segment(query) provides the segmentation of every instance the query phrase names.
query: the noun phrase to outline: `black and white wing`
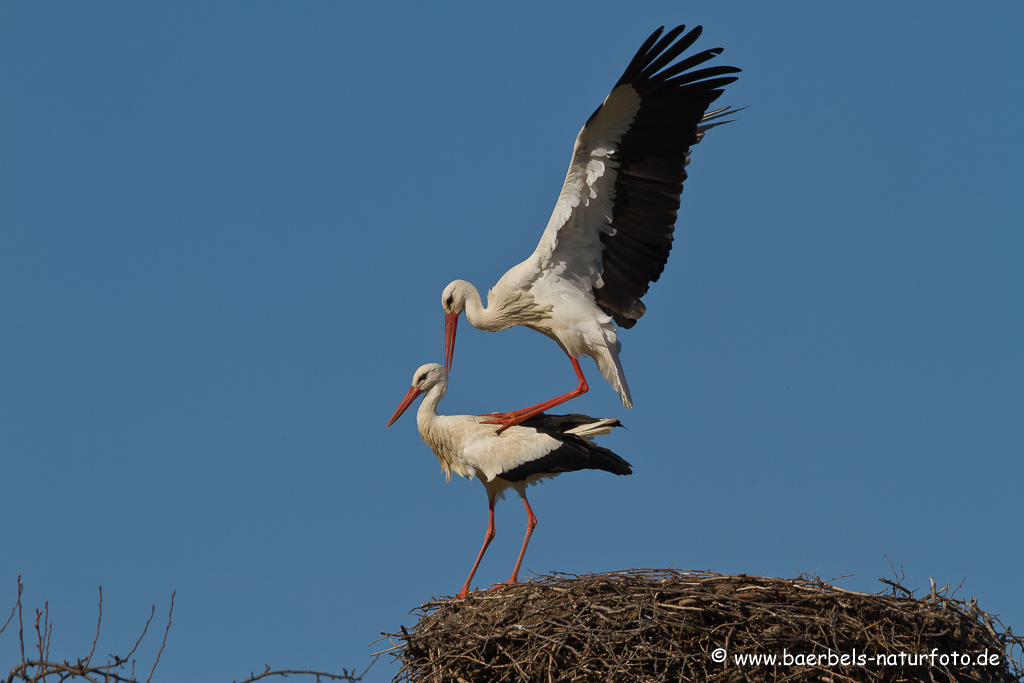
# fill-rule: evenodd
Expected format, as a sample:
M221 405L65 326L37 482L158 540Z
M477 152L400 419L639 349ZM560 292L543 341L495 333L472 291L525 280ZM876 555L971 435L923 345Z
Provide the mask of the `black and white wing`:
M620 327L631 328L646 310L641 298L662 273L668 258L691 149L711 127L727 122L719 119L732 111L727 108L707 113L710 106L740 70L730 66L696 68L720 54L721 48L709 49L676 61L700 36L702 29L698 26L686 34L684 25L665 32L661 27L644 42L603 104L593 113L577 137L567 177L554 211L533 257L540 271L574 281L574 286L592 292L596 302Z
M543 476L587 469L602 470L618 475L628 475L632 473L631 465L609 449L599 446L589 437L608 433L622 424L615 418L599 419L580 414L562 415L550 415L542 413L522 422L520 427L527 427L551 438L550 446L532 457L502 472L499 476L507 481L516 482L523 481L532 476Z

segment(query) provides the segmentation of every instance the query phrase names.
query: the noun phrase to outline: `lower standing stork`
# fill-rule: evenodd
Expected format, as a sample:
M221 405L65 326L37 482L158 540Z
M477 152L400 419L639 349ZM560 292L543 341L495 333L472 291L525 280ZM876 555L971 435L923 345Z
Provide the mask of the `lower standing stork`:
M487 414L502 430L589 391L577 357L590 356L629 409L633 404L620 361L616 327L631 328L647 309L641 299L662 273L668 258L691 150L709 129L727 122L720 119L736 110L707 111L740 70L727 65L694 68L721 54L722 48L712 48L675 62L702 34L700 25L684 35L685 26L679 26L664 33L661 27L644 42L602 105L591 116L578 134L564 185L537 248L529 258L506 272L488 293L486 308L476 287L463 280L454 280L442 291L442 306L445 313L445 367L450 373L459 316L464 311L471 326L488 331L499 331L520 324L550 337L569 356L578 381L578 388L548 401L513 412Z
M489 522L484 541L467 579L457 597L462 598L468 595L471 583L484 554L495 535L494 506L508 488L514 489L522 499L528 518L526 534L511 577L504 585L517 582L524 555L537 521L527 499L526 490L529 485L565 472L589 469L603 470L618 475L632 474L631 465L613 452L594 443L592 437L605 434L622 424L615 418L598 419L583 415L538 415L500 434L495 426L486 422L483 417L470 415L439 415L436 408L448 389L448 374L440 364L430 363L417 368L410 388L386 426L390 427L421 394L426 394L417 412L417 424L422 439L436 455L449 482L452 472L469 479L479 478L488 494Z

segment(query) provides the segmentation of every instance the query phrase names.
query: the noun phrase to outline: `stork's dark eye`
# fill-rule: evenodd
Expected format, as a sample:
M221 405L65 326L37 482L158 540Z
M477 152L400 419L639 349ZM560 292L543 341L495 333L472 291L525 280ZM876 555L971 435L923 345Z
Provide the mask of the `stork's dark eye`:
M446 302L446 306L450 307L453 305L454 297L450 295L447 299Z
M418 378L417 382L422 382L426 380L428 374L424 373Z

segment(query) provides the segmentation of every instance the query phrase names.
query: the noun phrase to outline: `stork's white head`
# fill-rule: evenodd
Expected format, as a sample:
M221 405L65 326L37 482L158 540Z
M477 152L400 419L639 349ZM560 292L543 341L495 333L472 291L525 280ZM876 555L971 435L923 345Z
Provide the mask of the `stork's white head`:
M469 282L462 280L455 280L445 287L442 294L442 307L446 315L453 313L457 315L464 311L469 292L473 287Z
M446 391L448 382L448 374L440 364L430 363L419 367L413 375L412 385L387 424L386 429L396 422L419 395L429 391L435 387L440 387L440 399Z
M466 302L470 292L474 288L471 284L463 280L455 280L444 289L442 295L442 307L445 313L445 370L450 372L454 350L454 346L459 316L465 309Z
M448 374L440 364L434 363L428 363L419 367L414 374L411 387L418 389L421 393L425 392L442 383L447 389L448 379Z

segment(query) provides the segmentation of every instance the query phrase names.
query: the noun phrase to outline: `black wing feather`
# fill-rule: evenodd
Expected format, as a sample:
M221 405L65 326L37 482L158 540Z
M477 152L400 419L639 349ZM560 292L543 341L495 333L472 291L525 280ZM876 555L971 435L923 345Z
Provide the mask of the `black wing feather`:
M741 70L730 66L712 66L692 70L722 53L721 47L705 50L673 63L702 34L700 25L684 35L685 27L679 26L666 32L663 27L652 33L633 57L616 86L629 84L641 98L640 109L612 157L618 164L610 234L602 232L603 255L602 286L594 290L596 302L620 327L631 328L645 310L641 298L662 273L669 255L690 151L710 126L702 126L702 121L710 106Z
M546 434L560 441L561 445L540 458L520 465L499 475L502 479L512 482L522 481L533 475L547 475L586 469L593 469L605 471L618 475L628 475L633 473L629 463L609 449L597 445L579 436L565 433L573 428L597 422L594 418L581 414L561 415L548 415L543 413L521 423L521 426L529 427ZM616 421L609 426L622 426Z

